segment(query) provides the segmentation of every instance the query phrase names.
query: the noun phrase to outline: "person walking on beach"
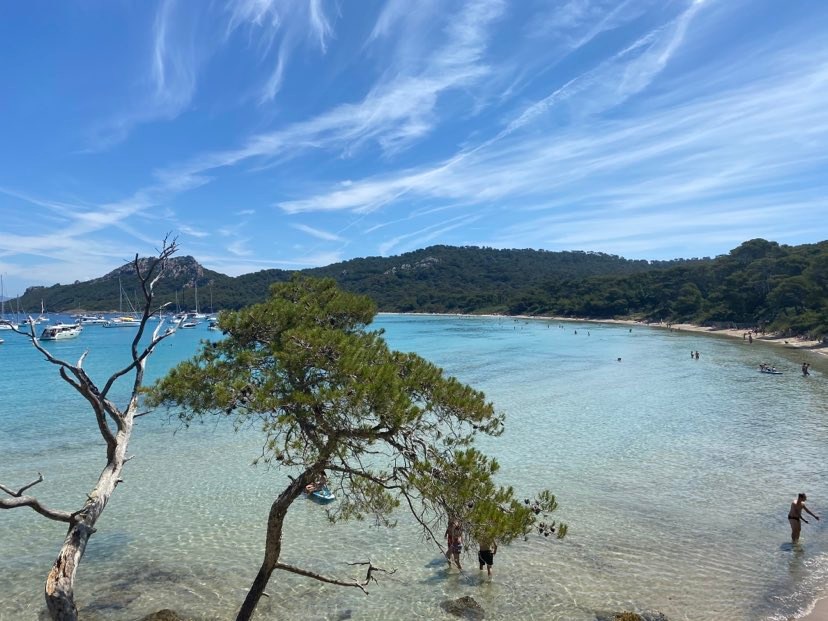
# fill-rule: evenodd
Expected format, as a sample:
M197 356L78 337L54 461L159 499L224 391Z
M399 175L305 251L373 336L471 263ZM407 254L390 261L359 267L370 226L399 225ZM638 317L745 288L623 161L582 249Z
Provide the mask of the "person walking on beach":
M479 541L479 546L478 559L480 572L483 570L485 565L489 577L491 577L494 558L497 550L497 544L493 541L484 539Z
M450 520L445 535L447 542L447 546L446 557L451 565L452 558L458 569L463 570L460 561L460 554L463 548L462 529L460 522L456 520Z
M801 530L801 522L809 523L802 516L803 510L819 521L821 519L806 507L804 503L807 499L806 493L799 493L795 501L792 502L789 511L788 518L791 529L792 541L794 543L798 542Z

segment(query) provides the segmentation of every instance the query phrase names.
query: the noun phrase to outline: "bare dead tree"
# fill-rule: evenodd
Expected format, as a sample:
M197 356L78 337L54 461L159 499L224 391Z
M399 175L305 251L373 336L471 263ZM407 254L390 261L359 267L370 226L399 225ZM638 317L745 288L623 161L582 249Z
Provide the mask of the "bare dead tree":
M56 621L77 621L78 615L74 594L75 576L90 536L95 533L95 525L118 484L122 482L121 474L125 464L130 458L126 456L135 418L142 414L138 411L139 394L144 378L146 362L158 344L174 331L168 329L162 333L163 320L159 322L149 343L141 349L140 343L152 312L153 289L165 271L168 260L178 249L177 240L165 238L157 256L147 262L140 261L137 254L132 262L144 296L144 309L140 323L131 345L131 362L111 375L101 391L82 367L88 351L84 352L74 365L54 357L36 338L31 318L28 331L18 331L29 337L33 345L48 361L59 368L60 377L85 398L93 410L98 429L106 445L107 463L81 508L71 512L49 508L36 498L24 493L44 479L40 472L37 479L15 490L5 485L0 485L0 490L10 497L0 499L0 510L27 506L48 519L67 523L69 527L63 545L46 579L45 597L50 617ZM108 396L116 380L133 373L131 395L125 407L120 409Z

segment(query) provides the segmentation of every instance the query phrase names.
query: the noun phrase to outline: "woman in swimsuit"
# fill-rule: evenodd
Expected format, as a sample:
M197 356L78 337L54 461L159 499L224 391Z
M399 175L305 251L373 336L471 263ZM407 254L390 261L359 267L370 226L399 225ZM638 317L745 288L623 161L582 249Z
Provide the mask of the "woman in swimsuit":
M460 562L460 554L463 548L462 531L462 527L459 520L451 520L448 526L445 534L447 541L447 546L446 557L451 565L452 558L458 569L462 570Z
M795 501L792 502L789 511L788 518L792 534L792 542L796 543L799 539L801 528L801 522L809 523L802 518L801 512L803 510L812 516L817 520L821 519L806 507L804 503L807 498L806 493L800 493Z

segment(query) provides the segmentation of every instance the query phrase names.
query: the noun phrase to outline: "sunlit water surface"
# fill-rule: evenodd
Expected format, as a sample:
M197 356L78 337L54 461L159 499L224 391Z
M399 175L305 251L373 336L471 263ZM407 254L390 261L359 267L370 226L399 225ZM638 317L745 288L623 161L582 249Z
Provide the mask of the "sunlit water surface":
M496 557L494 580L486 581L469 555L463 572L450 571L434 546L425 543L403 512L396 529L377 529L366 523L328 524L322 507L301 499L290 509L282 560L339 578L357 578L362 570L345 563L366 560L397 571L370 588L370 596L277 571L256 617L262 619L445 619L439 602L470 594L493 619L592 621L597 613L624 609L661 610L672 620L784 620L808 609L828 581L828 532L822 522L805 525L802 544L790 547L786 508L795 492L807 490L815 513L828 512L828 366L822 357L772 346L654 328L485 318L383 315L377 321L393 348L416 352L483 391L507 417L507 433L481 445L502 463L502 482L514 485L521 496L549 487L558 495L561 517L570 524L570 534L563 543L531 538L502 548ZM249 465L261 449L255 429L234 433L228 426L211 424L181 431L158 415L141 418L129 452L135 456L92 537L77 580L77 597L86 619L132 620L161 608L171 608L200 619L231 619L261 562L265 521L270 503L286 482L284 473ZM56 508L78 508L104 463L102 444L89 409L23 339L4 332L0 351L0 482L17 487L43 474L46 480L31 491ZM43 608L43 581L66 529L24 509L0 512L0 620L36 619ZM75 340L48 344L50 350L73 362L88 347L87 369L100 381L124 359L132 331L92 327ZM202 326L166 340L149 364L152 378L194 352L199 338L218 338ZM778 366L785 375L765 376L755 370L761 360ZM812 376L804 379L798 371L802 360L812 361ZM701 360L691 360L689 351L700 350Z

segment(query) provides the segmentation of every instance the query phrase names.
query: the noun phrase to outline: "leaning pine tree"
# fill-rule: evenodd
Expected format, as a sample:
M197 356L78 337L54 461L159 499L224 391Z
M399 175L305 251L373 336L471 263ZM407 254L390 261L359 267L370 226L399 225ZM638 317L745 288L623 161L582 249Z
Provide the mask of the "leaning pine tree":
M273 502L268 517L264 559L236 619L250 619L274 570L280 569L333 584L364 589L376 568L369 564L366 578L359 582L338 579L280 561L284 518L292 504L323 471L328 472L341 500L331 514L333 520L370 517L389 527L392 512L403 503L423 528L425 536L440 546L439 528L449 519L460 519L469 544L482 537L507 542L535 530L562 538L566 526L539 520L556 508L555 497L545 491L533 500L517 501L511 488L497 487L492 478L499 466L472 447L476 434L500 435L504 422L483 394L442 373L440 369L415 354L390 351L380 332L367 330L377 311L369 299L339 290L333 280L295 279L273 286L268 301L234 312L222 313L218 324L226 338L204 345L194 358L178 365L148 391L148 404L176 408L185 424L208 415L230 416L239 424L258 421L264 434L262 458L290 474L284 489Z

